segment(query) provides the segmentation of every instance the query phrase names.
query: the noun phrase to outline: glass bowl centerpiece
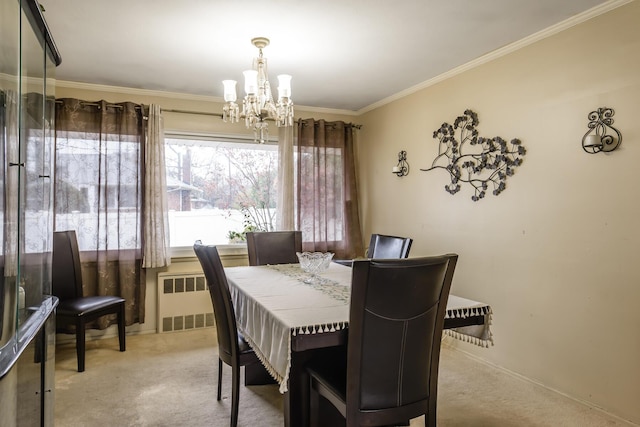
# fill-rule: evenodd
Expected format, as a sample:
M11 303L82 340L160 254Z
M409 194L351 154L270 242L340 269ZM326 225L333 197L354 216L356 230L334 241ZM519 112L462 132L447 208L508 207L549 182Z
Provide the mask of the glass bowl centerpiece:
M329 252L296 252L302 270L311 275L311 277L304 282L310 283L315 275L323 272L327 270L330 264L334 254Z

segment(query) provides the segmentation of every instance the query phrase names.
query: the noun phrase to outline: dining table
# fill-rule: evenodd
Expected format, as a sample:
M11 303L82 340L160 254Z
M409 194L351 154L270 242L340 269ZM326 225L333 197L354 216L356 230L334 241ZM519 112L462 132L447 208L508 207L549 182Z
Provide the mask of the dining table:
M289 427L303 427L308 425L308 377L305 371L305 363L320 350L347 344L352 271L350 267L332 262L327 270L318 274L307 273L297 264L227 267L225 271L235 311L237 326L257 355L265 369L278 384L280 392L284 394L284 426ZM488 304L449 294L443 334L484 347L493 346L493 338L490 330L492 311Z

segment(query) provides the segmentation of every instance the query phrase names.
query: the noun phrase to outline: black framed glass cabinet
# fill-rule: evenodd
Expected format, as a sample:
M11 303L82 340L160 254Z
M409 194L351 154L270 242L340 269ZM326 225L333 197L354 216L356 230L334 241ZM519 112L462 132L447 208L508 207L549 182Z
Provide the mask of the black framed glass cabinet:
M55 68L61 60L36 0L0 0L0 427L53 425L55 340L55 308L58 300L51 295L51 258L53 219L53 151Z

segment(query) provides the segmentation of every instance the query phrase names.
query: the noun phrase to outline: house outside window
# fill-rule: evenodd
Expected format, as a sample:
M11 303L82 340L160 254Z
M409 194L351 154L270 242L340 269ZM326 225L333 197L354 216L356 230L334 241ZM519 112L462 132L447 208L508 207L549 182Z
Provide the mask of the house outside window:
M171 247L188 247L198 239L207 244L227 244L233 237L237 239L247 230L273 231L275 227L277 192L278 148L276 144L257 144L251 139L221 136L181 134L165 132L165 154L168 198L170 241Z
M118 242L121 249L137 249L139 229L136 225L140 216L137 208L141 203L141 185L139 181L140 150L138 141L105 141L101 143L90 139L84 139L80 133L74 139L70 132L67 138L58 139L56 145L56 183L55 224L56 230L89 230L93 232L78 232L78 244L81 251L95 248L107 241ZM100 221L105 222L108 235L99 237Z

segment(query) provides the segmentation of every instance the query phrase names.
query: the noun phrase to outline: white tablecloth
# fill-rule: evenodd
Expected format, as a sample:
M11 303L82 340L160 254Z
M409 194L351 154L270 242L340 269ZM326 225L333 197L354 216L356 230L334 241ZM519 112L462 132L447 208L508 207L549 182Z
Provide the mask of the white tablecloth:
M281 392L286 392L289 373L292 335L323 333L347 328L349 316L349 303L351 276L351 268L333 262L329 269L308 283L309 275L303 272L297 264L225 268L235 310L238 327L272 376L279 382ZM447 307L447 317L456 318L485 314L485 324L478 327L468 327L447 331L452 336L484 346L492 342L489 329L491 310L488 305L450 295Z

